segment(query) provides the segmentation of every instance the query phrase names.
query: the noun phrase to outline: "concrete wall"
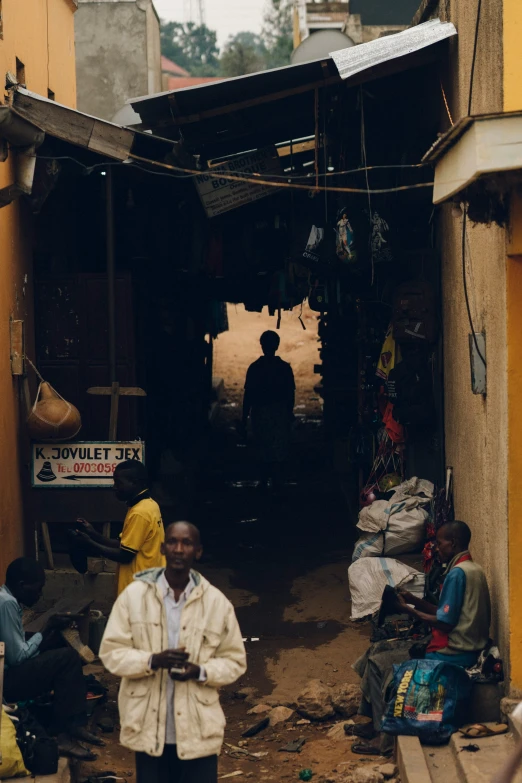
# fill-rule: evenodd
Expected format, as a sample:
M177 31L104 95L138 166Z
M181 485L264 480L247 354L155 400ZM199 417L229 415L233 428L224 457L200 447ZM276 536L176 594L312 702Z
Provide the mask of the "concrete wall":
M522 468L522 410L520 404L520 392L522 380L522 368L518 359L522 337L522 198L522 188L512 192L507 270L508 404L509 428L508 450L509 458L508 495L510 567L510 603L511 683L513 695L522 696L522 619L519 612L522 601L522 581L519 577L522 540L522 484L520 479ZM522 110L522 53L520 45L520 37L522 33L522 5L519 0L504 0L504 111Z
M24 543L22 478L28 479L27 458L24 447L27 443L24 424L25 412L20 403L20 380L12 377L10 365L10 319L21 319L26 322L28 342L27 351L33 355L31 338L33 313L32 298L31 216L25 204L20 200L0 210L0 444L0 474L2 478L0 494L0 581L4 579L5 568L11 560L23 553ZM49 89L54 92L57 101L71 106L75 106L74 12L77 6L70 0L49 0L48 5L32 0L3 0L3 37L0 41L0 71L3 77L9 71L16 75L16 58L24 64L26 85L29 89L46 97ZM13 183L13 153L7 161L0 164L0 189Z
M506 231L496 226L473 226L468 220L467 277L475 331L485 331L487 342L487 397L472 395L468 337L471 331L465 305L462 264L462 218L450 204L440 208L438 215L442 276L444 332L445 417L446 465L453 466L456 515L470 524L473 532L472 553L486 570L493 601L493 633L507 661L509 654L508 504L507 497L508 451L506 312ZM443 0L438 7L430 7L430 15L455 23L459 36L451 40L448 66L442 80L454 122L468 114L469 86L475 32L476 4L471 9L468 0ZM501 111L503 98L502 1L483 3L473 91L472 114ZM447 130L451 123L440 95L441 131Z
M110 121L130 98L161 91L160 37L158 20L150 0L79 0L79 6L75 21L78 110Z

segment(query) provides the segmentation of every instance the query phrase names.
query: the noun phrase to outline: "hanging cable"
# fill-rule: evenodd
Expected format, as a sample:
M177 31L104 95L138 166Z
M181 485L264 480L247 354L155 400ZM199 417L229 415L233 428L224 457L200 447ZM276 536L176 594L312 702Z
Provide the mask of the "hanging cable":
M465 300L468 317L472 335L477 353L486 368L487 364L478 344L470 306L468 291L466 268L466 249L467 227L467 208L465 208L463 213L462 232L462 263L463 277Z
M478 0L477 14L475 28L474 46L471 66L469 90L468 111L468 116L471 116L472 103L474 80L476 61L477 53L480 22L481 16L482 0Z
M373 250L373 220L369 182L367 162L366 140L363 89L361 85L360 90L361 124L361 154L362 162L365 168L365 173L368 199L369 217L370 230L369 237L369 241L371 260L371 267L372 271L371 278L371 285L373 286L374 282L375 270Z

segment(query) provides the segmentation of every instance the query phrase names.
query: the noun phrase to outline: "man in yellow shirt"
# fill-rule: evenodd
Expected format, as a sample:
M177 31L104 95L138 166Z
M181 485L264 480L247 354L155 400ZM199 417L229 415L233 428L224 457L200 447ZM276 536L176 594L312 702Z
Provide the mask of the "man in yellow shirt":
M152 568L165 567L165 559L160 550L165 538L164 528L159 506L150 496L148 485L148 475L145 465L137 460L129 460L118 465L114 473L114 488L118 499L127 503L128 509L124 522L123 529L119 540L109 539L98 533L93 526L83 519L79 519L77 536L85 545L91 555L97 555L119 563L118 584L118 596L133 580L134 574Z

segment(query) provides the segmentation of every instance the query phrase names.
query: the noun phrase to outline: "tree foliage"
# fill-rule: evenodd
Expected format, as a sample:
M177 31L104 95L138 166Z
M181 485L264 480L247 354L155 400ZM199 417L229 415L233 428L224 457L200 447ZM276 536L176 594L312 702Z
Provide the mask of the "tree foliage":
M250 32L242 32L229 39L224 48L221 56L220 63L221 74L226 77L233 77L256 72L266 68L266 48L264 43L260 36Z
M161 53L194 76L207 76L222 75L226 77L238 76L289 64L293 46L293 7L292 0L271 0L260 35L250 32L241 32L230 38L225 45L220 58L217 43L217 33L204 25L199 26L193 23L161 22Z
M266 62L268 68L274 68L289 64L293 48L293 3L289 0L271 0L271 6L265 15L262 38L265 43L267 53Z
M217 45L217 35L215 31L211 30L205 25L199 26L192 22L186 24L162 21L161 26L161 53L194 76L210 76L217 75L219 68L219 51Z

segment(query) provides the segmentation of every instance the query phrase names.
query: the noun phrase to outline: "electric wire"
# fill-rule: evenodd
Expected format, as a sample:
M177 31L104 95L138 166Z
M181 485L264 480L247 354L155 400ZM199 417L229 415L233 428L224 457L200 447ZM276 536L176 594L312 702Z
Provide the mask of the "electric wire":
M487 366L486 360L481 351L478 343L472 316L468 291L466 267L466 254L467 222L467 208L465 208L463 213L462 230L462 261L463 277L465 300L468 317L472 335L477 353L485 367Z
M392 164L364 166L346 170L330 172L325 172L322 176L323 178L332 177L337 177L377 170L404 169L427 168L427 164L423 163L417 164ZM114 166L129 166L131 161L110 162L95 164L89 166L71 156L45 156L38 154L36 157L43 160L71 160L87 170L92 170L105 167L109 165ZM283 180L286 182L290 182L294 180L309 180L314 178L314 173L293 175L289 174L277 174L273 173L262 175L256 172L252 172L244 177L259 177L263 176L275 180ZM181 179L188 179L205 174L209 174L211 171L203 170L199 170L195 173L190 173L185 175L180 174L176 177L169 174L162 174L158 172L152 172L145 169L140 169L149 173ZM218 177L222 176L217 169L213 169L214 176ZM148 159L141 159L149 163L156 164L156 162ZM242 176L241 172L237 172L237 176Z
M469 90L468 109L468 116L471 116L474 80L478 43L479 31L481 15L482 0L478 0L477 13L475 29L474 46L471 66Z
M262 179L252 178L252 174L246 177L228 174L194 170L174 166L134 155L129 156L136 161L178 172L177 174L171 174L153 171L140 165L133 166L127 162L108 162L96 164L89 166L71 156L47 156L37 155L40 160L70 160L89 172L110 166L123 166L156 176L166 176L177 180L194 178L203 174L210 177L270 187L309 191L312 189L321 192L325 191L332 192L363 194L383 194L404 191L429 187L433 187L433 181L389 188L368 190L364 188L356 188L323 186L313 187L285 182L273 182Z
M486 360L479 347L477 339L471 311L467 281L466 264L467 217L468 217L466 205L463 212L462 229L462 255L463 277L465 300L468 317L473 339L477 353L485 367L487 366ZM482 0L478 0L473 52L470 74L468 105L468 116L471 116L475 71L480 23L481 16Z

